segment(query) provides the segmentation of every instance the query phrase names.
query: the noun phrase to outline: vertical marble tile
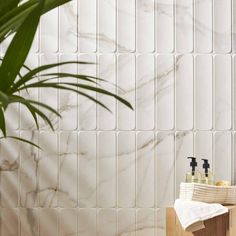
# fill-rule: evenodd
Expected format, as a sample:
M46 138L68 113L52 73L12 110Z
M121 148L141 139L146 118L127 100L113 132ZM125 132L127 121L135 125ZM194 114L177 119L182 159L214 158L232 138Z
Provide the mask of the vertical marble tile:
M20 202L20 206L29 208L36 207L39 205L39 201L38 197L39 191L39 156L39 149L30 145L26 145L25 143L20 143L20 168L19 172L20 176L20 184L19 188ZM38 131L22 131L21 133L21 137L30 141L36 144L38 144L39 140L38 135Z
M12 128L12 126L16 128L18 127L22 130L32 130L37 128L35 124L34 119L32 119L32 116L29 111L25 106L17 104L10 108L11 109L8 121L11 126ZM39 89L37 88L32 88L34 89L30 89L30 94L25 90L20 91L20 95L26 99L29 99L38 101L39 99ZM25 63L30 69L35 68L39 66L39 56L40 55L31 53L28 56ZM25 75L25 74L29 72L27 69L23 69L21 73ZM35 78L30 82L37 82L39 78ZM16 121L16 117L19 117L19 120ZM20 113L20 118L19 115L19 111Z
M60 211L59 220L59 236L77 235L78 232L77 227L77 210L75 209L63 209Z
M154 205L155 186L154 165L154 133L152 132L138 132L137 137L137 154L136 166L137 164L136 171L136 203L137 207L153 207Z
M97 180L98 194L97 198L98 200L98 206L101 207L115 207L116 203L116 170L117 166L116 163L116 137L114 132L100 132L98 138L98 182Z
M162 208L159 208L155 209L155 235L162 236L166 236L166 207ZM173 202L170 204L173 205ZM165 205L168 206L170 205Z
M213 74L212 63L212 59L211 55L197 55L195 58L194 83L195 88L194 86L195 113L195 118L194 116L195 121L194 123L196 129L201 130L208 130L212 129L212 105L212 100L213 90L212 92L213 83L212 78Z
M77 25L78 21L78 0L74 0L62 6L59 9L59 48L61 53L73 53L77 51L78 47L78 37L77 39L78 33L78 29Z
M156 211L157 230L156 235L163 235L163 228L165 228L165 210L166 206L172 205L174 201L175 191L174 193L175 187L175 154L174 152L175 148L174 137L174 133L168 132L159 132L156 134L155 147L155 159L156 157L155 164L155 205L160 209Z
M137 219L136 228L136 235L139 236L144 236L148 235L151 236L155 236L155 214L154 209L148 208L145 208L137 210L137 216L136 214Z
M211 0L204 1L200 0L201 1L195 1L195 5L194 6L195 10L194 25L194 32L195 52L200 53L208 53L212 52L212 38L213 40L212 26L213 22L212 21L213 17L212 15L213 1Z
M85 96L79 95L79 107L78 105L79 113L79 118L78 116L79 122L79 129L82 130L92 130L96 129L96 120L97 122L96 115L96 104ZM96 65L94 64L90 64L84 65L80 64L78 67L78 74L93 76L96 76ZM79 61L83 61L87 62L96 63L96 55L92 54L80 54L78 58ZM96 99L96 93L88 91L88 90L81 89L81 92L85 93L90 96Z
M77 153L78 147L77 132L61 132L60 134L59 157L59 178L60 184L58 194L58 205L62 207L76 207L78 202L77 195L78 191L77 188L78 184L77 180L78 174L78 160Z
M155 59L153 55L143 54L144 55L139 55L137 58L136 79L136 91L137 95L136 100L136 109L137 129L140 130L152 130L154 127L154 98L155 94L154 83L155 79L154 70L154 59Z
M188 130L193 128L193 59L192 55L184 55L182 56L178 56L176 59L176 76L175 80L176 86L176 98L175 96L176 102L176 128L179 130Z
M232 152L231 154L232 146L232 141L231 132L216 132L214 135L214 169L215 179L216 181L223 180L231 181L232 177L232 170L231 172L232 165L231 167L232 161Z
M117 77L118 95L122 97L131 103L134 109L135 109L135 56L131 54L120 54L118 57L117 64L118 62L117 69ZM118 116L117 120L118 124L118 129L121 130L133 130L135 127L135 111L133 111L127 107L120 103L118 103L118 110L117 108Z
M113 236L117 235L116 232L116 210L114 209L100 209L98 212L98 230L97 235L100 236ZM106 227L103 226L107 225L106 226Z
M40 225L39 232L40 232L39 235L41 236L45 236L58 235L59 219L59 214L58 210L55 209L43 208L40 210L39 227Z
M0 186L1 184L0 193L0 203L1 207L6 207L10 208L17 207L19 202L19 176L20 154L20 149L19 142L13 139L2 139L0 145L0 180ZM17 136L18 138L19 134L19 133L15 131L16 132L9 132L8 135Z
M232 123L233 123L232 125L233 129L236 129L236 92L235 94L236 88L236 58L234 55L232 58L232 79L231 83L232 91L234 91L232 95L232 103L233 103L232 111L233 115L232 113L233 120Z
M209 160L210 168L211 172L213 169L213 137L212 132L206 131L198 131L195 133L194 140L194 157L195 155L198 159L198 166L199 170L203 171L202 167L203 161L200 159L207 159Z
M75 92L67 91L60 90L59 95L59 112L62 117L59 121L61 130L73 130L77 129L78 121L78 96ZM66 73L77 74L77 64L71 64L69 65L64 65L60 67L60 73ZM62 54L60 57L60 62L69 61L77 61L77 57L76 54ZM62 82L71 83L75 83L79 82L79 83L83 80L79 80L74 78L68 78L60 78L59 80Z
M135 39L135 4L135 0L120 0L118 1L117 2L117 43L118 51L121 52L132 52L134 51L136 46Z
M215 91L214 96L214 117L215 129L218 130L226 130L231 129L231 56L229 55L216 55L214 58L214 87Z
M176 44L176 51L182 53L192 52L193 50L193 0L177 0L175 1L176 7L175 11L176 20L175 24Z
M135 133L133 132L121 132L119 133L118 134L118 149L117 147L118 153L117 157L118 159L118 206L121 207L134 207L135 203Z
M116 56L113 54L103 54L99 56L98 69L98 77L103 79L107 81L105 82L98 82L101 86L101 88L105 89L112 93L116 94ZM99 101L107 107L111 112L107 111L107 110L100 106L98 106L98 113L97 111L98 119L98 129L101 130L114 130L116 127L116 106L117 102L116 101L113 97L107 96L103 94L98 93L97 96Z
M157 0L156 3L155 11L156 13L156 17L155 21L156 23L155 27L156 39L156 48L158 52L164 52L162 53L172 52L174 49L174 1L172 0Z
M59 29L59 25L58 21L59 17L59 12L58 8L54 8L56 9L51 10L41 17L40 28L40 51L44 53L48 53L48 54L57 52L58 51L59 41L58 43Z
M96 209L92 209L86 208L88 209L80 209L78 213L78 234L81 236L88 236L97 235L97 222Z
M88 53L95 52L97 48L96 46L97 38L97 25L96 21L97 15L97 1L95 0L81 0L79 1L78 2L78 38L79 36L78 46L79 52L86 52Z
M1 224L0 233L2 236L6 236L19 235L19 210L16 208L1 208Z
M97 191L97 177L96 179L97 173L97 163L96 146L97 148L96 139L96 133L94 132L80 132L79 135L79 153L78 151L79 159L79 180L78 184L79 192L79 207L95 207L96 205Z
M53 88L46 88L44 87L39 89L39 101L43 103L45 103L50 106L56 110L58 110L58 97L59 93L58 90L57 90ZM56 54L48 53L46 54L42 54L40 58L40 65L42 65L54 63L58 63L58 58ZM58 125L59 118L53 113L51 111L45 110L44 109L44 114L49 118L51 122L54 125L55 129ZM58 71L58 68L53 68L43 72L41 75L41 79L46 79L50 78L46 76L42 76L42 74L55 73L59 72ZM45 130L49 130L50 129L49 125L44 122L44 120L40 119L39 120L39 124L41 129Z
M232 134L233 141L232 139L232 147L233 145L232 150L232 175L231 177L232 181L232 185L235 185L236 183L236 161L235 157L236 151L236 134L234 131Z
M123 208L119 210L117 214L118 214L117 225L117 235L129 235L135 234L135 209L133 208Z
M40 159L39 164L39 188L38 190L40 206L43 207L53 207L57 206L57 195L59 190L58 187L58 136L56 132L53 133L51 132L44 131L39 134L39 144L42 149L39 154Z
M174 76L175 70L174 63L174 59L173 55L158 55L156 59L157 61L157 67L156 72L157 76L156 83L156 95L157 99L155 109L156 107L156 128L160 130L170 130L174 128Z
M218 53L229 53L231 50L231 0L227 0L223 1L219 0L215 0L214 2L213 13L213 26L214 34L213 39L214 47L214 51Z
M179 197L179 187L181 182L185 181L185 175L189 169L189 161L186 157L193 156L194 152L194 146L193 133L189 131L183 131L181 132L176 132L175 139L175 159L176 163L175 170L175 181L176 185L175 189L176 193L175 192L175 197Z
M234 1L233 0L231 5L232 11L232 15L231 19L232 29L232 51L235 52L236 50L236 2Z
M174 137L174 133L168 132L157 132L156 136L155 145L155 154L156 158L155 163L155 173L156 177L155 186L156 206L159 207L164 207L173 203L174 199L174 176L175 169L174 171L175 163L175 157L174 152L175 148Z
M148 0L144 1L136 1L136 42L137 48L136 50L141 53L149 52L153 52L155 49L155 35L154 31L155 25L155 18L154 13L155 7L154 0Z
M98 41L98 50L103 53L106 52L114 52L116 49L116 0L99 0L98 3L98 20L97 18L98 24L98 35L97 33Z
M20 235L29 236L38 236L39 234L39 210L35 208L21 208L19 209L20 231Z

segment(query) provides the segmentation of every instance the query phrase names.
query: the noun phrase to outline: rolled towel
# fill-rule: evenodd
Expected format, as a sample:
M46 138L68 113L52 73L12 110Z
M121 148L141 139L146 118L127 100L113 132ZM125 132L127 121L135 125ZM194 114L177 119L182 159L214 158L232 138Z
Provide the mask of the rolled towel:
M181 224L183 229L186 231L190 231L192 232L205 228L203 220L204 221L220 215L224 214L228 212L228 208L216 203L212 204L201 202L188 200L180 199L176 199L175 203L174 204L174 208Z

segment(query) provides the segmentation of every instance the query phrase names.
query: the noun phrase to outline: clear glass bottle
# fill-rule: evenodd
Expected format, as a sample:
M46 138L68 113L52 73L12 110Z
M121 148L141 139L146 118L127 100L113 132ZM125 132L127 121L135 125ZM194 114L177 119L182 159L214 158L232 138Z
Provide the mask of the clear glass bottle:
M188 157L188 159L192 159L191 160L190 164L191 170L186 173L186 176L185 181L188 183L201 183L201 176L200 172L196 171L197 164L196 159L195 157Z
M201 183L209 185L214 185L214 177L212 173L212 172L209 171L210 165L211 164L209 164L207 159L201 159L204 161L203 165L204 173L202 175L201 179Z

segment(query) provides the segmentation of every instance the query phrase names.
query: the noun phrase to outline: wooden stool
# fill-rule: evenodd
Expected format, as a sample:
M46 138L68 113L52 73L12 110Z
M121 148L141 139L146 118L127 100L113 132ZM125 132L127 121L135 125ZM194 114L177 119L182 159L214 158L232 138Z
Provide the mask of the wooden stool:
M183 230L173 207L170 207L166 209L166 236L236 236L236 206L225 206L229 209L229 213L215 217L206 221L204 221L205 228L194 232L187 232Z

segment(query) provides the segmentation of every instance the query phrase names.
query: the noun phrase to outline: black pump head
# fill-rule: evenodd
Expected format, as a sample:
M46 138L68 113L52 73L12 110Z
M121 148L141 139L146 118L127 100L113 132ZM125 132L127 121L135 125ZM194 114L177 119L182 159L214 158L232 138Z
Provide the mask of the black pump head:
M196 174L195 173L195 167L197 167L197 165L196 158L194 157L188 157L188 159L191 159L190 165L192 168L192 175Z
M205 176L208 177L208 169L210 168L210 164L209 164L207 159L201 159L204 161L203 166L203 167L205 170Z

